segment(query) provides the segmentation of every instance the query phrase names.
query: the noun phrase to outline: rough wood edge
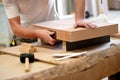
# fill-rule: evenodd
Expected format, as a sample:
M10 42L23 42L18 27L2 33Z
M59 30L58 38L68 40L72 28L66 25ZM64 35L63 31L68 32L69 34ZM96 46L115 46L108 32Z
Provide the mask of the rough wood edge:
M58 77L61 78L71 74L72 73L83 71L91 68L92 67L93 67L100 62L105 60L111 57L117 55L115 56L119 55L120 57L120 45L114 45L116 46L112 46L107 49L97 52L96 52L93 54L92 54L81 60L82 59L78 58L74 60L70 61L67 63L62 64L57 66L53 68L48 69L40 72L34 73L30 75L26 75L21 77L16 77L9 80L16 80L16 79L20 80L24 79L23 80L27 79L28 80L34 80L38 79L43 80L54 80L58 78ZM100 75L101 78L106 77L102 75L101 77ZM76 66L80 66L76 68L75 68ZM46 76L47 74L47 78Z

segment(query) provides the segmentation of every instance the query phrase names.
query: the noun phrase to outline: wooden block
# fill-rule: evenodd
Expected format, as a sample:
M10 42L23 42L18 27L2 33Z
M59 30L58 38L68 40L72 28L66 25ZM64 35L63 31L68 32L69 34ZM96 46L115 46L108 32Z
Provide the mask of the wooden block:
M57 32L56 33L56 39L69 42L73 42L89 39L99 37L109 35L114 34L118 32L118 24L114 24L106 22L94 22L94 25L95 23L98 27L94 29L89 28L85 28L81 27L75 29L74 27L73 29L74 21L73 19L67 19L65 20L56 20L45 22L34 24L33 23L33 28L46 29L53 31Z
M23 47L32 48L34 46L32 44L26 43L21 43L21 47Z
M66 43L68 42L63 41L62 44L63 53L65 53L67 50L67 44Z
M26 43L21 43L21 45L19 49L21 52L30 53L37 52L37 50L32 44Z
M26 53L29 53L29 51L30 53L29 48L21 47L20 46L19 51Z

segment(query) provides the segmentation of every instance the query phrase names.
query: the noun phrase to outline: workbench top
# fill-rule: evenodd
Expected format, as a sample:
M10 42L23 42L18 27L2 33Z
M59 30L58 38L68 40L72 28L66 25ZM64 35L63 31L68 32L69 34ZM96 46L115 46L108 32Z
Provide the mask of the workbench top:
M1 53L0 60L1 65L0 68L0 79L4 79L19 80L26 80L24 79L31 80L99 80L107 76L109 76L115 73L120 71L120 62L119 64L120 58L120 50L119 39L112 38L110 42L102 44L89 47L82 49L75 50L69 52L77 52L88 51L87 56L83 57L73 58L67 59L63 61L57 62L60 64L56 65L50 64L39 61L35 61L34 63L30 64L31 66L31 70L29 73L25 73L24 70L24 64L23 64L19 62L19 57L12 54L19 54L22 52L19 52L19 46L7 48L1 49L0 52ZM37 57L40 57L42 59L50 60L54 60L54 58L50 56L52 55L50 54L57 53L63 53L62 50L54 47L49 48L41 47L37 47L38 51L39 52L34 53L37 59ZM113 46L110 46L111 45Z

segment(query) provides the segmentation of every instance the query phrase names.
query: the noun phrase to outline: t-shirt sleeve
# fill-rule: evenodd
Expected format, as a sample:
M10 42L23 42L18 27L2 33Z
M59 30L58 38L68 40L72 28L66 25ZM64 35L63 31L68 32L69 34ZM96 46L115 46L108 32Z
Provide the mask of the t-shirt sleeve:
M3 0L3 3L5 8L6 14L8 18L13 18L19 16L19 9L18 5L17 0Z

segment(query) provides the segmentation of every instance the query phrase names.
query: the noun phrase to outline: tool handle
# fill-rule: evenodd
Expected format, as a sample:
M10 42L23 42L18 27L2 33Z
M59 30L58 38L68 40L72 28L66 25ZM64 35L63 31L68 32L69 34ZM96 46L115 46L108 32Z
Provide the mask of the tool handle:
M56 62L56 60L50 60L38 59L42 62L44 62L49 64L58 65L60 63Z
M29 57L25 58L25 72L29 72L30 68L29 67L29 58L27 58Z

